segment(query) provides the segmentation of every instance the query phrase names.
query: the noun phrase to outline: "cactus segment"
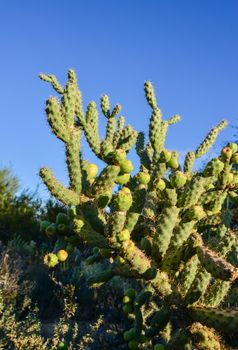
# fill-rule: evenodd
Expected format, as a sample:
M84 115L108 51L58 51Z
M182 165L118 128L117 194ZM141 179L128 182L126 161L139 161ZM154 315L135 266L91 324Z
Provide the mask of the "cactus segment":
M142 274L151 267L151 263L150 261L142 251L134 244L132 240L129 240L122 242L122 251L126 260L128 260L134 269L140 274Z
M114 272L111 270L107 270L109 271L100 272L96 273L92 276L87 279L87 282L89 286L91 286L95 284L103 283L107 282L114 276Z
M211 276L209 272L204 268L200 268L197 273L186 295L185 300L187 304L192 304L199 300L205 293L210 281Z
M159 108L154 108L156 109L153 109L150 120L149 131L149 136L150 142L157 156L157 160L158 160L158 156L161 150L160 147L160 143L159 139L160 137L161 123L162 117L161 112Z
M42 168L40 171L40 175L43 181L52 195L54 196L65 205L79 205L80 201L80 198L78 194L71 190L64 187L53 175L50 169L48 168Z
M150 81L146 81L144 84L144 90L146 99L148 103L153 110L157 108L156 98L153 86L151 82Z
M171 186L175 188L179 188L183 187L186 183L187 182L187 178L185 174L184 173L180 171L175 171L177 172L172 173L170 177L170 182Z
M119 148L124 150L127 152L131 149L136 142L138 133L129 125L123 129L120 133L119 138L117 144L117 148Z
M184 165L184 172L186 172L191 173L193 169L193 167L196 157L195 158L195 153L193 152L188 152L185 158Z
M160 310L155 313L151 321L150 326L150 327L146 333L147 336L151 336L153 334L158 334L158 332L163 330L166 326L169 321L170 317L170 312L167 308L163 307Z
M69 140L69 132L67 128L64 120L61 115L61 112L59 103L57 99L53 97L52 97L47 100L46 107L45 111L46 110L48 122L53 132L61 141L66 142Z
M120 167L115 165L110 165L105 168L95 180L91 188L92 195L98 196L106 191L113 188L116 182L117 177L120 171Z
M221 122L215 127L210 131L204 140L199 146L195 152L195 157L197 158L201 157L208 152L209 148L212 146L216 139L220 131L227 126L228 122L225 120Z
M193 205L196 205L200 197L204 191L204 189L208 181L206 178L200 176L196 176L198 177L193 178L191 183L189 187L182 193L178 200L178 206L186 208Z
M238 323L238 311L234 310L220 310L215 308L201 307L197 307L193 306L189 308L189 311L194 320L206 325L207 326L212 327L218 330L230 334L228 333L233 333L237 331Z
M218 256L218 255L207 248L203 246L199 246L201 247L197 247L197 251L198 257L202 265L206 270L212 274L212 276L225 281L231 281L238 277L237 271L234 267L234 266L229 263L224 259Z
M63 94L64 93L64 89L60 84L57 79L54 75L51 75L39 74L39 78L44 81L49 82L50 82L52 86L55 90L57 92L60 94Z
M231 282L230 281L216 280L209 289L204 297L204 302L207 306L214 307L218 307L222 302L228 293L229 290L231 286Z
M155 259L158 259L159 257L164 255L169 246L170 241L172 236L174 227L175 227L179 212L179 210L176 206L172 206L164 209L161 214L159 220L157 224L157 234L153 239L153 254Z
M198 269L198 265L199 261L197 255L194 255L188 260L179 273L178 284L179 282L179 291L182 296L185 296L188 292L194 280Z
M195 345L197 349L206 350L222 350L222 346L220 342L220 338L218 334L216 334L215 330L209 328L197 322L196 321L189 329L189 330L192 335L193 344Z

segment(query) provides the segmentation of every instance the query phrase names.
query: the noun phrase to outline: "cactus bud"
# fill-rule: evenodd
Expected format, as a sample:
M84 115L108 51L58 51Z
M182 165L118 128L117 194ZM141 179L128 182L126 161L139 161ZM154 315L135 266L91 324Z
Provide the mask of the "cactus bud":
M231 163L237 165L238 163L238 153L234 153L232 156L231 161Z
M224 147L221 152L221 155L222 159L226 160L230 160L232 156L232 149L229 147Z
M45 221L40 221L40 232L45 233L48 226L50 226L51 223L49 221L43 220Z
M80 218L74 218L73 223L73 228L76 233L81 231L81 230L84 225L84 221Z
M126 342L128 342L133 339L135 338L135 330L136 329L132 328L129 330L124 332L123 337Z
M92 164L88 164L87 166L87 170L86 168L88 179L94 179L96 176L98 172L98 168L96 164L90 163Z
M117 149L113 154L112 156L113 160L115 163L117 165L124 161L125 159L126 161L126 151L122 149Z
M171 159L172 153L171 151L167 150L163 150L160 155L160 162L166 163Z
M219 159L218 158L214 158L209 162L203 172L204 176L218 176L220 174L224 167L224 163Z
M232 152L232 154L236 153L238 151L238 147L237 143L229 142L231 143L228 143L227 147L231 148Z
M134 350L138 349L139 343L137 340L133 339L134 340L129 341L128 346L129 349Z
M130 303L130 298L128 296L124 296L123 299L123 303L125 304Z
M56 223L57 225L62 224L68 225L67 224L69 223L69 219L67 214L63 213L61 213L61 212L57 214L56 219Z
M153 86L151 82L150 81L146 81L144 85L144 89L146 98L148 103L152 109L156 109L157 107L156 99Z
M121 111L122 107L120 104L117 104L112 111L111 116L112 117L114 117Z
M186 175L182 172L180 171L176 171L176 172L171 174L170 179L171 186L175 188L180 188L184 186L187 180L187 179Z
M144 172L140 172L136 175L136 179L140 184L147 185L149 183L150 179L150 175Z
M130 239L130 231L127 229L125 229L118 233L117 237L120 242L125 241Z
M154 350L165 350L165 348L163 344L157 344L154 346Z
M110 111L110 104L109 97L107 95L103 95L101 98L101 107L103 114L107 117L109 117Z
M58 346L58 349L56 350L68 350L68 347L66 343L64 342L60 342Z
M132 196L129 189L125 188L124 188L120 191L119 191L115 199L114 198L114 203L116 210L121 211L128 211L132 204Z
M133 313L133 306L129 304L125 304L123 307L123 311L127 314Z
M123 185L127 183L128 183L128 182L130 179L130 174L125 173L125 174L120 175L120 174L117 176L116 181L117 184Z
M125 263L125 259L123 257L119 256L118 255L117 260L118 264L121 265Z
M69 208L67 212L69 219L73 220L72 219L77 215L77 212L76 207L72 207L74 208Z
M64 224L58 224L57 227L57 231L60 233L65 233L67 229L67 226Z
M205 212L201 206L196 205L191 207L190 207L187 212L186 216L191 220L195 220L199 221L200 220L206 216L206 213Z
M133 166L131 161L129 160L125 160L120 163L120 167L121 173L131 173L133 170Z
M129 297L129 298L133 300L135 298L136 294L136 293L135 289L131 288L130 288L125 291L125 295Z
M158 190L162 191L166 188L166 184L164 180L162 179L158 179L155 183L155 188Z
M99 208L105 208L109 203L112 197L112 191L108 190L110 191L106 191L100 195L98 197L96 200L97 204Z
M56 266L57 262L58 264L58 259L57 255L53 253L50 253L44 256L44 264L48 266L48 267L52 267Z
M45 231L48 236L52 236L55 235L57 227L55 223L50 224L48 227L47 227Z
M58 251L56 255L57 255L57 257L60 262L64 262L68 257L68 254L66 250L61 249L61 250Z
M176 155L172 154L171 159L167 162L167 166L174 170L178 169L179 165L178 160L178 156L175 154Z

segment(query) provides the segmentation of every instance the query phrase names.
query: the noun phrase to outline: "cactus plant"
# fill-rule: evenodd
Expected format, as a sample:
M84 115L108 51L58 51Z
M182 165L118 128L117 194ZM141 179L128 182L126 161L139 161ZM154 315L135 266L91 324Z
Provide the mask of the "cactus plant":
M147 144L144 133L135 131L130 125L126 126L124 117L120 116L121 106L110 107L110 101L107 95L101 97L101 110L107 121L105 138L100 140L98 126L98 111L95 102L90 102L84 113L82 99L74 71L69 69L67 85L63 87L50 75L40 75L41 79L50 82L60 97L60 101L52 96L46 103L46 112L49 124L56 137L64 142L69 176L69 188L64 187L54 176L50 168L41 168L40 175L51 194L64 204L70 207L68 218L61 216L57 217L58 223L67 225L70 232L68 239L74 244L81 240L95 247L93 255L87 263L108 259L108 269L97 273L88 279L89 286L106 283L115 276L137 281L138 291L125 291L124 310L132 320L132 330L125 330L124 337L130 349L144 348L149 349L207 349L209 340L214 348L222 348L222 338L218 336L213 329L223 334L225 326L228 333L232 333L235 329L238 317L238 311L228 312L219 308L238 275L237 240L227 220L224 209L228 200L237 206L238 196L238 181L233 180L238 176L233 167L237 162L237 144L229 144L199 172L194 172L193 167L195 160L207 153L215 141L219 133L228 123L225 119L211 130L195 151L188 151L183 166L179 162L179 156L177 152L166 149L165 142L169 127L180 120L180 116L175 115L165 121L158 106L152 82L146 82L144 86L145 96L151 110ZM80 138L83 133L93 153L106 164L104 168L97 176L97 167L82 159L80 148ZM140 160L140 171L132 176L133 166L127 155L134 144ZM49 235L58 234L59 228L42 222L41 228Z

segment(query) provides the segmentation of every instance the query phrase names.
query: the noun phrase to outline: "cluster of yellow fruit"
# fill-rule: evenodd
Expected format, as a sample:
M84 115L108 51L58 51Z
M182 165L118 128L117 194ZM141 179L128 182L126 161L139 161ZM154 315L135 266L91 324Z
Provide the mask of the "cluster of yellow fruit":
M68 252L62 249L55 254L56 253L49 253L44 256L44 264L48 266L49 267L54 267L60 262L64 262L68 257Z

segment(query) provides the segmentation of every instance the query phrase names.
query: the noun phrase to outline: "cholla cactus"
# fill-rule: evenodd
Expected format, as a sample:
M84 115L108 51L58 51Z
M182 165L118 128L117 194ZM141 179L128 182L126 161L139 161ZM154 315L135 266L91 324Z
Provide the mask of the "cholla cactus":
M69 188L65 188L53 175L49 168L41 168L40 175L50 192L59 200L70 207L68 217L60 217L53 228L48 222L41 225L48 235L56 234L60 224L66 225L72 232L64 238L76 246L80 240L94 246L94 254L88 259L87 264L108 259L108 269L94 274L88 280L88 284L92 286L108 282L116 275L138 281L138 290L125 291L124 304L124 311L130 315L133 325L130 330L126 330L124 337L130 349L144 348L149 349L208 349L208 343L215 349L223 349L222 341L215 331L232 333L236 330L238 322L238 311L223 310L219 308L233 283L238 276L238 258L237 239L224 212L228 199L236 206L238 201L238 173L232 168L238 161L237 145L233 143L224 148L219 156L211 160L201 172L193 172L193 166L196 159L204 155L214 143L218 134L228 123L223 121L213 128L195 151L188 152L183 167L179 164L177 152L166 149L165 140L170 125L177 123L181 118L177 115L163 121L151 81L145 83L145 95L151 110L148 142L145 144L145 136L142 132L138 133L130 126L124 126L124 117L116 118L121 109L120 105L110 108L109 96L104 95L101 99L101 110L107 121L105 140L100 140L98 128L98 112L95 102L90 102L84 114L83 110L81 94L78 88L74 71L69 69L68 82L64 89L52 75L40 75L41 79L49 81L61 97L60 101L55 98L48 98L46 105L46 111L49 123L54 134L65 143L67 165L70 179ZM97 175L97 167L83 159L80 150L80 137L83 132L90 147L97 157L106 163L105 168ZM140 162L139 172L132 177L133 164L127 157L128 153L135 143ZM118 190L114 190L116 183L120 185Z

